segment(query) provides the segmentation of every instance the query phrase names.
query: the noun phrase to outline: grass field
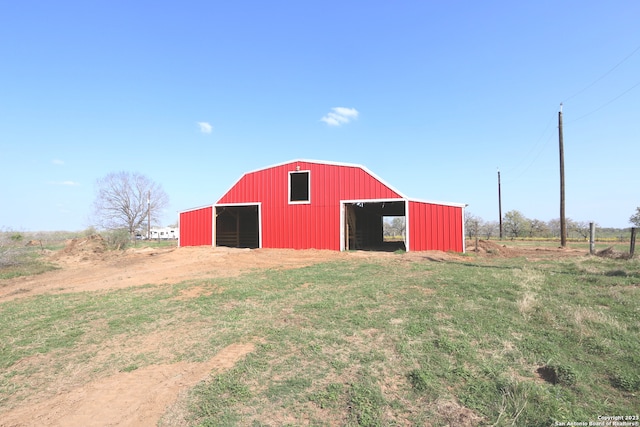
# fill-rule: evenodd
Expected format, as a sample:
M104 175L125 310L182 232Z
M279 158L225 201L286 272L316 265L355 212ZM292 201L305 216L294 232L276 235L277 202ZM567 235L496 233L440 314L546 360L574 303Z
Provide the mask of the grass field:
M502 240L492 240L491 241L498 244L504 244L510 247L518 248L519 247L530 248L543 247L556 248L560 246L560 240L529 239L511 240L506 239ZM606 240L607 241L596 240L594 246L596 252L611 248L617 252L622 253L629 253L630 247L630 241ZM567 247L571 249L577 249L589 251L590 247L588 240L569 240L567 243ZM468 244L473 245L473 240L468 240Z
M185 282L177 285L154 285L107 292L33 296L0 304L0 413L46 392L48 384L73 372L82 372L87 381L111 371L130 372L151 364L207 360L229 343L255 342L256 350L230 370L198 385L180 400L181 420L162 418L160 425L242 426L309 425L391 426L396 425L500 425L550 426L557 422L597 422L599 416L638 415L640 404L640 261L585 257L531 261L521 258L478 258L474 256L417 259L398 254L391 257L325 263L292 270L258 270L240 277ZM97 358L98 348L135 340L152 333L165 337L161 350L117 352ZM176 297L191 288L200 288L199 296L186 299ZM20 363L36 356L48 361L37 365Z

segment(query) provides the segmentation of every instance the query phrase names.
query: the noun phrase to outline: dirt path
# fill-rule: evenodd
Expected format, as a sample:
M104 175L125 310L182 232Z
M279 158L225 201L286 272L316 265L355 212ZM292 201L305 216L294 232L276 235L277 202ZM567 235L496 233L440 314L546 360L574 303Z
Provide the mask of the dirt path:
M208 277L224 277L235 276L253 269L267 269L296 268L346 256L336 251L307 250L303 251L268 249L255 250L202 247L155 249L130 249L123 253L104 251L71 252L54 254L51 260L61 268L39 275L0 281L0 303L23 297L42 294L54 294L87 291L111 290L148 284L173 284L188 280L195 280Z
M156 426L158 421L168 408L177 398L180 391L190 388L208 376L211 372L220 373L233 367L236 362L255 349L253 344L233 344L220 351L215 357L204 363L193 363L181 362L173 364L153 365L130 372L121 372L113 376L97 380L68 392L34 405L23 406L2 415L1 427L31 426L71 427L98 426Z

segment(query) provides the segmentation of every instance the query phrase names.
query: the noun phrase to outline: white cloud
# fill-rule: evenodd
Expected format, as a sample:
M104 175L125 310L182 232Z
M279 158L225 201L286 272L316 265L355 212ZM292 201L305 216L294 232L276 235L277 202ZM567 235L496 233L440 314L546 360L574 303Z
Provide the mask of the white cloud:
M321 121L325 122L328 126L340 126L346 124L355 119L357 119L359 112L354 108L338 107L334 107L327 115L321 118Z
M211 124L207 122L199 122L197 123L200 129L201 133L208 134L210 134L211 133L213 128Z
M59 159L53 159L52 162L52 164L57 165L64 165L64 161Z
M52 185L69 186L80 186L80 183L73 181L68 180L66 181L52 181L48 183Z

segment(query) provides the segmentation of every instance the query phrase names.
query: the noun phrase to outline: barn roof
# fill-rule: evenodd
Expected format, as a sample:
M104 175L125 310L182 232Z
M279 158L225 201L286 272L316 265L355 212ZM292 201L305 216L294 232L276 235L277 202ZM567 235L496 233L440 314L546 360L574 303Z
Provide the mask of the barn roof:
M359 164L343 162L330 161L306 159L293 159L291 160L256 169L246 172L237 180L233 184L221 197L222 197L241 180L246 175L297 162L312 163L316 164L329 165L358 168L367 173L404 199L416 202L435 204L459 207L466 207L468 204L461 203L426 200L411 198L407 196L363 165Z

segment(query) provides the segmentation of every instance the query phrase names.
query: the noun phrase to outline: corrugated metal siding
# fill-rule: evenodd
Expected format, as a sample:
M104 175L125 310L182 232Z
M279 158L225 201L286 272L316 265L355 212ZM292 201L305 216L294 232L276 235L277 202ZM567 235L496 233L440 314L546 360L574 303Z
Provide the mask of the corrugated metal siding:
M245 174L217 203L247 203L262 202L262 245L266 248L287 248L302 249L311 248L340 250L340 200L393 199L403 197L362 169L357 167L299 161ZM288 204L288 188L289 172L296 171L298 166L301 171L310 170L311 191L310 196L311 204Z
M180 246L195 246L212 245L212 216L213 208L211 206L179 213L180 214L179 222L180 226Z
M463 234L462 209L461 207L409 201L409 239L411 251L434 250L463 252Z

